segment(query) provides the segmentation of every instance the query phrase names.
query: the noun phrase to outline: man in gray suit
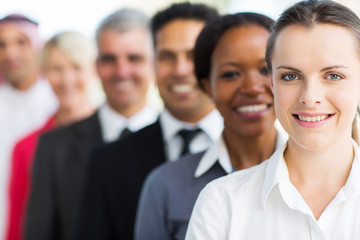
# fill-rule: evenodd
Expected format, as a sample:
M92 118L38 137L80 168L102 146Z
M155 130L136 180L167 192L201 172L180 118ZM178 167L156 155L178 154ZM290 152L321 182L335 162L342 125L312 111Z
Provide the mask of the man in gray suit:
M146 95L149 85L154 78L153 50L148 18L139 11L127 9L122 9L113 13L103 20L98 28L96 38L98 50L98 56L96 64L97 71L101 79L106 96L106 101L95 114L84 120L48 133L41 137L34 162L32 191L28 208L25 233L26 239L35 240L62 239L66 240L71 238L78 200L89 153L94 146L117 139L122 132L136 131L156 120L157 112L147 104Z

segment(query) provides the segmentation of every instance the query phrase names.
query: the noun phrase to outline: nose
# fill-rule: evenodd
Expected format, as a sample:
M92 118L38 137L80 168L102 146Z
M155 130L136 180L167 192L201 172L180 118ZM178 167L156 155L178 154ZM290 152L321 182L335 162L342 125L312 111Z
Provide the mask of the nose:
M70 69L67 69L63 71L62 76L64 82L67 83L73 82L76 77L76 74L74 70Z
M128 64L126 60L122 59L123 60L119 59L117 62L115 72L116 72L116 76L120 79L124 79L128 77L130 69L130 65Z
M11 59L15 57L18 53L19 52L17 47L16 46L12 44L9 44L3 47L3 49L4 54L7 58Z
M187 76L192 74L193 72L193 68L194 66L193 61L184 57L179 57L176 62L175 69L175 74L178 76Z
M244 94L253 95L257 95L265 91L265 85L269 79L265 76L263 76L259 74L254 71L251 71L244 74L244 77L240 86L240 92Z
M303 88L302 87L300 91L301 91L299 99L299 103L308 107L313 107L319 104L321 104L322 100L322 92L320 84L320 80L314 79L312 80L304 81Z

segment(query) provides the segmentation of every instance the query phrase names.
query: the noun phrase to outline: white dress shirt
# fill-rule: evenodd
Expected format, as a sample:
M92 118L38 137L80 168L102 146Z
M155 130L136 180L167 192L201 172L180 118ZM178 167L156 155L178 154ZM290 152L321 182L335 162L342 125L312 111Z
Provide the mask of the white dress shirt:
M99 110L99 118L102 135L103 139L105 143L111 142L117 140L124 128L128 128L130 131L135 132L148 125L156 121L158 114L157 110L149 105L147 105L133 116L129 118L125 117L114 110L107 104L109 103L104 103Z
M286 145L278 149L270 159L255 167L233 173L208 184L201 192L194 208L187 233L186 240L196 239L201 240L249 239L304 240L308 239L319 240L348 240L360 239L360 163L359 148L354 141L353 146L355 155L350 174L346 183L322 214L319 220L315 219L310 209L297 190L290 181L287 167L283 155Z
M7 224L5 221L7 214L9 178L11 154L15 143L20 139L26 135L42 126L48 119L56 111L58 104L56 99L49 84L46 80L39 80L27 90L21 91L14 88L9 84L5 83L0 87L0 197L0 239L3 239L4 235L4 229Z
M223 135L217 140L219 141L214 142L204 154L199 163L196 169L194 177L198 178L209 171L215 164L218 161L221 166L227 174L233 173L234 169L231 163L230 159ZM277 134L275 148L276 149L283 146L286 142L289 136L281 130L283 129L278 129L278 127L275 123L277 130Z
M179 158L180 156L183 145L183 141L178 134L179 130L183 129L187 129L191 130L199 127L202 131L194 137L190 144L189 148L191 153L196 153L204 150L208 148L211 144L219 139L223 128L223 120L221 116L217 110L214 110L198 122L194 123L184 122L179 120L174 117L165 109L160 116L160 123L162 128L165 145L165 151L167 155L167 160L173 161Z

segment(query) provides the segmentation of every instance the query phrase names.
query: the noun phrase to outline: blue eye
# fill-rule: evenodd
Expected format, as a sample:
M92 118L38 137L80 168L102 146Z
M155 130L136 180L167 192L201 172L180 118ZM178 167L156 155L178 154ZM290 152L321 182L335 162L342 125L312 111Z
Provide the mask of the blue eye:
M298 79L298 76L295 74L285 74L280 78L287 81L290 81Z
M338 74L330 74L326 76L326 79L335 80L343 79L343 77Z

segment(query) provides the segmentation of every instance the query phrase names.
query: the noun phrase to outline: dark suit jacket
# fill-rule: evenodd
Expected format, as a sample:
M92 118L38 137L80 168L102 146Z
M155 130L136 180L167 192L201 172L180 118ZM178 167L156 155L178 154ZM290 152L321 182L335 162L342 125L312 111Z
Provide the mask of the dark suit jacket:
M102 142L100 126L97 112L95 114L84 120L56 130L49 132L41 137L39 143L37 152L35 157L33 171L33 183L26 221L26 227L25 234L27 240L51 240L56 239L69 240L72 233L75 215L86 166L88 161L89 151L96 145Z
M85 183L84 192L81 202L78 224L75 239L82 240L89 240L94 239L98 240L117 239L133 239L133 234L137 205L142 185L146 177L151 170L166 160L162 132L159 121L137 132L125 139L104 146L93 153L90 161Z

